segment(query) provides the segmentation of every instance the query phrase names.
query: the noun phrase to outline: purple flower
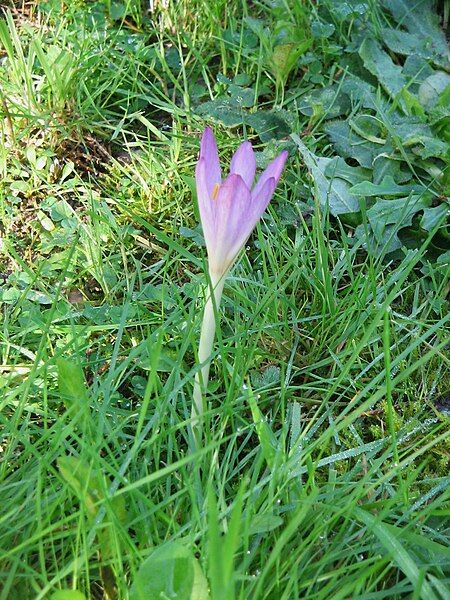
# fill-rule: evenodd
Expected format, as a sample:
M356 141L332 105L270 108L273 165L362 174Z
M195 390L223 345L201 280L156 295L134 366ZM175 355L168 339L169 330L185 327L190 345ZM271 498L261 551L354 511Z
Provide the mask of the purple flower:
M231 159L230 173L223 181L222 179L216 142L212 130L207 127L202 135L200 154L196 169L196 183L199 209L208 256L211 279L216 282L226 274L268 205L281 175L288 154L285 150L266 168L252 189L256 168L256 160L251 143L247 141L241 144Z

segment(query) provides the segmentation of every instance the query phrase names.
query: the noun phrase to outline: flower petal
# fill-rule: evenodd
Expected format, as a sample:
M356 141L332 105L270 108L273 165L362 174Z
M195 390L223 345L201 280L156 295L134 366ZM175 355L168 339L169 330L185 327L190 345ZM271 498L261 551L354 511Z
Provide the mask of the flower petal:
M241 232L242 238L245 238L242 245L244 245L256 225L265 211L273 195L276 185L275 178L272 177L266 180L259 193L257 198L252 197L250 201L245 215L242 215L242 221Z
M206 184L210 197L212 197L215 185L221 183L221 172L216 141L211 128L207 127L204 131L201 141L199 161L204 158L205 166Z
M283 151L279 156L272 161L261 175L252 192L252 199L257 200L267 180L274 177L275 183L275 187L277 185L285 164L288 155L288 151Z
M196 167L196 184L198 205L202 226L205 242L208 249L215 237L215 213L216 201L212 199L208 189L206 170L206 163L204 158L200 158Z
M210 263L210 270L215 273L224 274L230 267L240 249L244 245L248 235L248 226L245 221L248 216L251 199L251 192L240 175L231 173L221 185L215 200L215 239L208 249L208 255Z
M253 149L251 143L248 141L244 141L239 147L231 159L230 172L240 175L249 189L252 187L256 169L256 161Z
M256 225L260 219L271 199L276 185L274 178L270 178L265 183L260 192L257 200L250 199L245 204L244 210L240 214L240 219L236 227L236 234L233 235L234 231L229 237L229 242L228 255L231 259L230 266L248 239Z

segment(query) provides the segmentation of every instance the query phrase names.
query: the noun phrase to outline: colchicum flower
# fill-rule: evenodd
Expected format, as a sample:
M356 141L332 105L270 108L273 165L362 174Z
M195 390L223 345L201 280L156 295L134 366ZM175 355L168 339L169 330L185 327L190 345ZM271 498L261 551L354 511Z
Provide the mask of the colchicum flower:
M199 158L196 168L196 184L199 209L208 256L208 266L212 292L206 302L198 354L199 360L203 366L201 372L201 382L198 373L195 381L194 392L194 414L201 415L203 411L203 402L201 383L206 388L209 371L210 357L215 335L215 321L214 308L218 308L226 276L271 199L284 167L288 153L284 151L270 163L253 187L256 169L256 160L251 143L247 140L241 144L231 159L230 173L223 181L216 143L212 130L206 127L202 137Z

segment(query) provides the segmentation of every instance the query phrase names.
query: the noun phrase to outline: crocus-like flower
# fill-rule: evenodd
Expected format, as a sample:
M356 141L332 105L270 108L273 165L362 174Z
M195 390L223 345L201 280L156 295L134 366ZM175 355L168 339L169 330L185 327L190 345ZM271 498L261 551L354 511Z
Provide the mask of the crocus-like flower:
M202 367L195 380L193 418L198 425L198 418L203 412L203 398L201 384L206 387L208 380L211 352L214 340L216 323L214 311L219 306L225 278L246 241L270 202L286 161L288 153L284 151L270 163L253 187L256 169L256 161L251 142L245 141L240 145L231 160L230 173L223 181L222 178L216 142L211 129L206 127L202 137L199 158L196 169L196 180L198 203L208 257L208 266L212 292L208 297L205 306L198 355L198 359Z
M222 181L221 172L216 142L211 129L206 127L202 137L199 160L196 169L196 178L198 202L208 256L209 269L212 280L216 282L227 273L270 201L282 172L288 154L285 150L268 166L252 189L256 170L256 160L251 143L247 141L241 144L231 159L230 174Z

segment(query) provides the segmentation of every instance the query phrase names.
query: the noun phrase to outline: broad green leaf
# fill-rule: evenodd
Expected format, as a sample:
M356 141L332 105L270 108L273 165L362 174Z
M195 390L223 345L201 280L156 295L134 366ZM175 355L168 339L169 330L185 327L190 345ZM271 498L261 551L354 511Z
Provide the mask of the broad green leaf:
M228 92L232 98L235 105L237 106L241 106L245 108L249 108L253 106L255 102L255 90L252 88L246 88L239 86L235 84L230 84L228 87Z
M354 19L362 16L367 13L370 7L367 1L357 0L335 0L327 3L327 7L335 18L342 23L350 19Z
M358 198L350 193L350 184L339 178L326 178L325 173L333 159L323 158L317 157L309 151L297 135L293 134L291 137L295 141L316 186L318 201L323 209L329 208L330 212L335 215L358 212L360 208Z
M420 222L420 226L426 231L430 231L440 222L444 222L445 215L450 216L450 211L449 206L445 204L440 205L432 208L426 208L424 209L422 218Z
M363 79L352 73L348 73L344 78L341 85L342 92L347 94L354 102L359 102L363 108L375 109L382 103L377 97L377 91L375 87Z
M173 600L209 600L208 584L199 563L188 546L180 541L171 541L154 549L148 558L143 562L136 575L131 588L129 596L130 600L160 600L164 598L169 598Z
M415 560L401 542L402 530L398 528L388 527L377 517L365 510L355 507L353 510L355 517L365 525L370 533L373 533L390 556L414 586L421 582L420 589L420 597L424 600L439 600L433 591L426 578L422 580L420 570Z
M327 124L324 129L329 136L337 152L345 158L354 158L362 167L371 168L375 158L386 150L382 145L371 142L364 139L352 129L347 121L337 120Z
M387 175L380 184L376 184L366 181L355 185L349 190L355 195L368 197L375 196L395 196L408 194L412 192L422 192L426 190L423 186L414 184L400 185L395 182L392 176Z
M342 157L335 157L325 166L325 176L330 179L336 177L344 180L353 185L367 181L371 176L371 171L368 169L360 167L355 167L348 165Z
M289 112L284 110L270 111L258 110L257 112L246 115L245 122L254 129L259 136L262 142L267 142L273 139L280 139L288 136L292 130L292 116Z
M410 170L401 168L405 164L400 160L396 160L392 157L388 155L379 155L373 162L373 184L379 184L384 180L386 176L391 176L396 183L404 183L411 180L412 174Z
M440 26L438 16L434 9L434 4L433 0L399 0L382 0L383 5L393 16L401 27L405 28L412 34L427 40L428 46L431 54L440 60L447 61L447 67L449 64L449 51L444 32Z
M312 116L320 110L320 115L327 119L335 118L347 114L351 109L351 103L348 95L342 91L338 85L335 85L317 90L303 96L297 101L297 106L301 113L308 116Z
M214 100L205 102L199 105L196 111L199 115L211 117L213 119L222 123L228 127L234 127L243 124L245 114L242 109L238 106L229 98L219 98Z
M259 388L278 384L280 381L280 368L274 365L270 365L262 372L256 371L252 372L251 377L252 384L256 387L260 387Z
M388 254L400 249L402 247L402 243L398 237L397 233L398 229L395 225L388 225L384 228L381 236L376 237L369 223L366 225L362 224L356 227L355 232L355 238L361 240L363 246L367 251L368 253L373 255Z
M385 52L377 41L371 37L366 37L363 41L359 50L359 54L363 62L365 67L370 73L376 77L382 86L389 95L394 98L398 96L407 86L407 81L402 72L402 69L392 61L391 57Z
M368 142L372 142L380 147L385 148L388 133L379 118L375 117L371 114L365 113L361 113L354 116L352 116L347 120L348 124L352 131Z
M418 94L419 100L424 107L428 110L432 109L438 102L441 94L443 93L450 84L450 74L440 71L438 71L428 77L421 83Z
M93 520L98 510L97 504L104 496L100 480L97 474L85 463L78 458L73 456L62 456L57 459L58 468L62 476L85 506L89 518Z
M89 398L83 370L80 364L60 357L56 362L58 373L58 387L61 398L67 409L74 407L81 408L83 411L88 409Z
M367 216L376 239L380 241L384 239L386 226L391 225L395 226L398 230L412 224L412 219L415 214L428 206L430 199L423 196L410 195L412 196L388 200L378 199L374 205L367 211Z
M430 65L428 61L414 54L407 57L403 66L403 73L410 82L409 89L415 93L417 93L420 85L424 80L435 72L433 68Z
M332 23L316 20L311 23L311 34L313 38L318 39L326 39L332 35L335 31L335 27Z
M371 74L375 76L385 90L390 96L395 97L400 93L407 83L402 73L402 68L394 63L389 54L385 52L380 44L372 36L366 36L363 40L359 49L359 55L363 62L364 66Z
M127 2L122 2L114 1L110 3L110 18L113 20L120 20L125 18L129 13L127 9Z
M99 507L95 505L101 500L106 499L101 473L97 470L92 469L89 465L78 458L74 456L62 456L57 459L58 467L65 480L72 488L81 500L85 502L88 514L94 518ZM111 504L119 521L126 522L125 498L121 495L115 497L111 500Z
M398 29L386 28L381 29L381 38L386 46L393 52L403 55L415 55L426 60L430 60L440 66L448 66L448 61L441 55L437 54L433 46L429 43L429 39L417 33L410 33Z
M397 114L393 115L390 122L392 130L396 137L391 141L400 148L411 148L415 153L423 158L434 157L440 157L445 158L448 153L448 144L435 137L431 127L416 117Z

